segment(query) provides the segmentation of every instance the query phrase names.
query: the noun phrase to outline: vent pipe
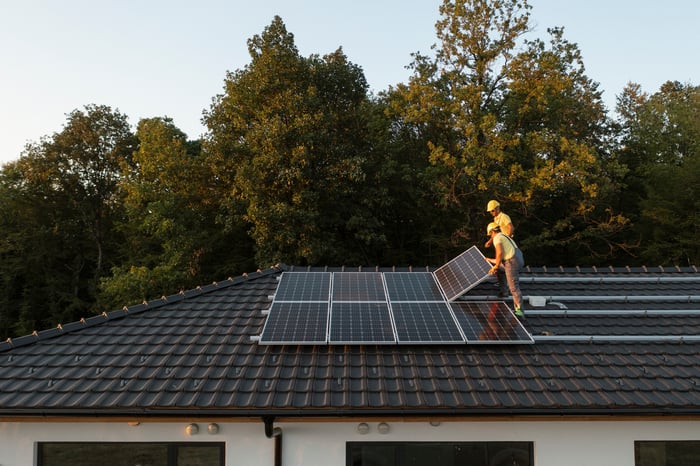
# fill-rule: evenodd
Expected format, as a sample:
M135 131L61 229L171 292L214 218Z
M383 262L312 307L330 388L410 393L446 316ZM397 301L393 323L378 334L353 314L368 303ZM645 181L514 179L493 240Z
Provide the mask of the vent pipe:
M274 438L273 466L282 466L282 429L278 427L276 429L274 426L274 416L264 416L263 419L265 430L265 434L267 438Z

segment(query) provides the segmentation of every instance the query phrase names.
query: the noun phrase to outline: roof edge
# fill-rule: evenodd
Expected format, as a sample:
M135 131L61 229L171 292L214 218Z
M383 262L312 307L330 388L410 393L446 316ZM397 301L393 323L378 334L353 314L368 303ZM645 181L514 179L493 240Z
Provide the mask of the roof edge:
M124 306L121 310L106 311L96 315L65 324L60 323L54 328L39 331L35 331L30 334L12 338L8 338L0 343L0 353L8 350L33 344L37 342L53 338L85 328L146 311L189 298L233 286L272 274L279 273L282 269L280 265L276 265L267 269L245 274L234 278L230 277L225 280L187 290L183 290L178 293L147 301L130 306Z

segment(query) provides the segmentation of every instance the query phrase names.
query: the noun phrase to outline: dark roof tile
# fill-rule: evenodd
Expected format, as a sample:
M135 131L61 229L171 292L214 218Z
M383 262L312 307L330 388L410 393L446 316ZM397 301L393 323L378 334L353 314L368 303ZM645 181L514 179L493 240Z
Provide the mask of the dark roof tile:
M696 373L700 352L699 340L669 341L652 337L700 335L700 303L680 296L698 296L700 277L696 269L541 269L524 272L522 286L525 295L553 297L544 308L527 307L526 328L536 337L541 334L556 335L559 340L536 340L535 345L511 345L263 346L250 339L261 332L280 269L256 273L64 325L54 329L0 343L0 413L33 410L43 413L90 410L96 412L147 410L152 413L217 409L245 413L293 412L297 415L355 411L385 413L421 412L446 415L464 412L500 412L549 413L551 409L595 413L624 409L650 413L695 412L700 405L700 376ZM464 299L495 295L496 282L487 281L474 288ZM606 336L609 341L592 341L594 336ZM641 280L653 276L660 280Z

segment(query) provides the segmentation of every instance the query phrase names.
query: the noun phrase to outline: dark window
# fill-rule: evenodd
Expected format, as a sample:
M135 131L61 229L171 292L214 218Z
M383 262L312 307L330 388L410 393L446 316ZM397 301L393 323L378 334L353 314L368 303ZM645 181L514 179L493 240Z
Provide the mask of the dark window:
M346 462L347 466L501 466L530 466L534 465L533 454L533 444L529 442L347 442Z
M696 466L700 464L700 441L635 441L635 466Z
M72 442L40 442L38 446L38 466L199 466L224 466L224 443L150 443L122 442L110 443Z

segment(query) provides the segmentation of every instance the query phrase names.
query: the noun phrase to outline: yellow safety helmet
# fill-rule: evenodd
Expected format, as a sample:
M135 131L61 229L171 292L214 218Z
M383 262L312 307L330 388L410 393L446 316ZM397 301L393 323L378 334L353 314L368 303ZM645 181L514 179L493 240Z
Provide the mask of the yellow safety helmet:
M500 231L500 227L497 223L493 222L492 222L488 224L487 229L487 236L489 236L490 235L492 230L495 230Z
M486 211L489 212L495 209L500 206L499 202L495 200L490 200L487 205Z

